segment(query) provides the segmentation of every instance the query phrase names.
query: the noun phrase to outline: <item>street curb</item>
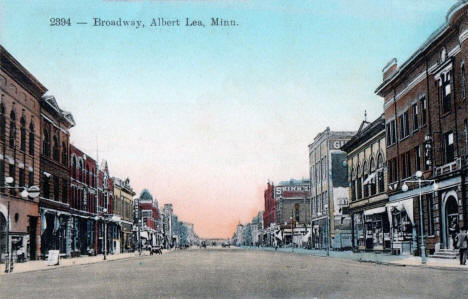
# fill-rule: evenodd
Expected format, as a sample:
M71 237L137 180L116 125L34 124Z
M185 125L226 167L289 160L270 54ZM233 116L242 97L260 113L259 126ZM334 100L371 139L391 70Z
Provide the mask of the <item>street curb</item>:
M300 255L306 255L315 257L328 258L337 259L345 261L352 261L362 263L369 263L388 266L403 267L421 268L428 269L432 269L450 271L455 271L459 272L468 271L468 267L464 268L452 267L443 266L423 265L401 264L393 262L376 261L372 260L358 259L350 259L339 257L328 256L312 254L295 252L287 251L278 251L266 249L253 249L268 252L282 253ZM240 247L240 249L249 250L253 250L250 248L246 248Z
M44 271L57 270L63 268L71 267L76 266L83 266L101 263L107 262L111 262L122 261L140 258L145 257L150 257L146 255L137 255L139 256L128 257L119 259L105 260L106 261L102 260L86 263L80 264L75 264L61 265L44 268L25 271L20 272L2 273L0 274L0 278L3 276L11 276L11 275L27 273Z

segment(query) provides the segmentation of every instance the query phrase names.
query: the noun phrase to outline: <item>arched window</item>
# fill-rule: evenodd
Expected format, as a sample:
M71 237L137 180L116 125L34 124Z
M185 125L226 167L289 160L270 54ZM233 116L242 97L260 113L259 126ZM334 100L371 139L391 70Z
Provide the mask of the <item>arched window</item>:
M34 151L35 135L34 125L32 121L31 122L29 128L29 153L30 155L34 155Z
M369 195L369 185L368 183L364 183L368 177L368 164L366 160L364 163L363 169L363 173L362 177L364 193L364 197L368 197Z
M9 145L12 149L15 145L16 135L16 115L14 111L15 110L12 110L10 116L10 128L9 141Z
M67 165L68 161L68 150L66 145L65 142L62 142L62 163L63 165Z
M466 97L466 85L465 68L464 63L462 63L461 68L461 91L462 99L465 99Z
M1 103L0 106L0 137L3 142L5 142L6 134L6 123L5 108L3 103Z
M79 181L83 182L83 163L81 159L79 162Z
M43 154L48 157L50 156L50 136L49 132L47 128L44 128L44 132L43 147Z
M53 141L53 159L58 162L59 160L59 146L58 137L55 135L54 134Z
M72 165L71 169L72 173L71 172L72 177L76 179L76 167L77 169L76 161L76 157L74 156L72 156Z
M22 118L21 116L20 125L20 149L23 151L27 150L26 149L26 121L23 114Z
M85 167L85 176L86 184L89 185L89 169L87 164Z
M377 161L378 173L377 171L378 188L378 192L385 192L384 179L384 166L383 157L381 153L379 153Z
M375 161L374 157L372 157L370 163L370 169L369 173L374 177L370 180L370 194L371 196L376 194L376 173L375 174L376 168Z
M356 172L357 177L356 182L357 182L356 186L357 192L357 198L358 200L362 198L362 181L361 174L362 174L360 170L361 170L360 165L358 165Z
M356 200L356 188L355 183L356 179L356 175L354 167L353 167L351 171L351 176L350 174L351 180L351 200L354 201Z

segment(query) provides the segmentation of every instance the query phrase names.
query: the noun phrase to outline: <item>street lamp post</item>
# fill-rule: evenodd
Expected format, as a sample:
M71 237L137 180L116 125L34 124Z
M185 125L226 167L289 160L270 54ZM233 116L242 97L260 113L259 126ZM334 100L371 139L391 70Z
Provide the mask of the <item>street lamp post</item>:
M107 246L107 221L106 216L107 210L105 207L103 210L104 229L104 239L103 237L104 242L104 246L103 259L106 260Z
M416 183L418 184L419 192L419 197L420 231L420 235L421 239L420 244L421 264L426 264L427 260L427 259L425 251L424 230L423 223L422 200L422 191L421 184L424 183L433 183L433 191L437 191L438 187L438 186L435 182L435 180L427 180L421 179L423 174L421 171L417 171L416 174L417 180L409 180L405 181L402 187L402 191L404 192L408 191L408 187L407 183Z

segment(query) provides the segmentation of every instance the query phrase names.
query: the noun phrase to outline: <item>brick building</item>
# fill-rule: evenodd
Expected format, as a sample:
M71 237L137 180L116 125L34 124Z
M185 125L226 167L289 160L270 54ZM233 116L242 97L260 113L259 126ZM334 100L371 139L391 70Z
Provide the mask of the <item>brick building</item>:
M41 224L38 209L38 199L31 200L20 196L20 189L9 189L1 188L6 185L5 178L12 177L14 181L10 186L22 187L39 185L40 163L40 108L39 99L48 90L5 49L0 45L0 144L1 150L0 157L0 260L4 261L6 252L24 251L26 259L37 259L40 255L40 238Z
M387 206L392 233L392 248L398 252L419 253L420 216L419 189L413 184L407 184L410 189L406 192L401 191L405 180L412 179L417 171L422 171L424 179L434 179L440 187L435 192L431 184L423 184L422 189L423 230L426 237L426 248L430 253L437 252L441 249L454 249L453 236L460 226L466 223L467 212L466 191L466 173L468 105L466 95L466 60L468 63L468 30L467 1L458 1L447 13L446 22L434 32L406 62L399 67L395 58L383 69L383 81L375 92L384 99L384 106L387 135L386 139L387 147L388 183L389 202Z
M101 164L98 165L97 180L97 188L98 204L97 211L99 220L98 221L98 234L99 238L98 249L98 253L103 253L105 248L107 248L107 253L120 253L120 216L114 215L114 183L112 178L109 174L108 164L106 160L102 160ZM106 247L104 247L104 241L106 241Z
M75 125L72 114L60 108L54 96L44 96L40 98L41 115L40 120L41 144L40 167L40 199L39 204L41 219L41 253L44 258L49 250L58 250L67 256L71 256L71 236L72 218L70 212L69 191L69 129Z
M302 238L307 234L310 229L310 198L309 194L310 190L310 179L305 179L299 180L291 179L288 181L283 181L278 183L274 188L274 194L276 205L276 221L282 232L283 239L282 241L287 244L293 242L298 245L302 245Z
M386 210L386 205L388 201L386 178L387 173L385 165L386 157L385 128L385 120L383 114L371 123L364 120L361 124L357 132L341 149L347 153L348 175L348 180L350 184L349 193L350 202L349 207L349 214L351 215L352 235L352 243L354 249L365 250L390 250L391 245L390 240L390 231L389 222Z
M73 257L82 254L86 254L92 249L94 253L98 252L98 234L96 218L98 214L97 189L97 165L95 160L75 146L70 144L70 204L70 211L72 216L71 252Z
M272 224L276 223L276 201L274 195L274 185L271 181L267 183L267 188L264 192L264 210L263 217L264 227L267 228Z

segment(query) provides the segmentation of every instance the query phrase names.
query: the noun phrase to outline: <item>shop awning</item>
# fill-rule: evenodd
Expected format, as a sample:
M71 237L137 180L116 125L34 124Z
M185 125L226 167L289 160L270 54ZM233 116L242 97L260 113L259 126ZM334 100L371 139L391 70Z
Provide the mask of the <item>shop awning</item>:
M380 207L367 210L364 210L364 215L372 215L376 214L385 213L386 211L386 207L384 206L385 207Z
M392 224L392 209L396 209L399 211L405 210L412 224L414 225L413 208L413 200L414 199L410 198L408 199L396 202L390 202L386 204L389 220L391 226Z
M141 232L140 233L140 238L147 239L148 239L148 233L145 231Z

